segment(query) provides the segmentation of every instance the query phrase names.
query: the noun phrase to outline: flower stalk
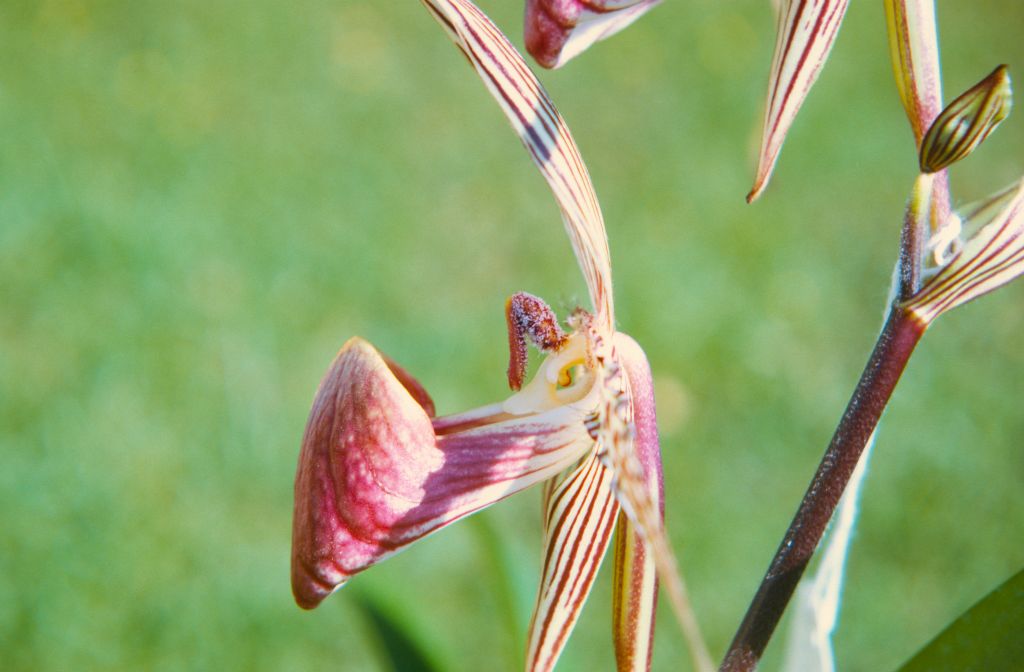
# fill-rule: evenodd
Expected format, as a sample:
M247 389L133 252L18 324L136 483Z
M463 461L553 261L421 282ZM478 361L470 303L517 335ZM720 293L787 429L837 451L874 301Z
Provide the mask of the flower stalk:
M930 325L942 314L997 289L1024 274L1024 179L962 212L962 217L954 215L957 230L969 234L954 254L940 256L943 263L937 268L931 267L919 290L906 300L896 295L878 340L838 426L797 511L732 642L720 669L724 672L748 671L755 668L819 542L849 481L916 346Z
M720 669L727 672L754 670L823 535L854 472L862 479L864 472L858 465L912 353L929 325L941 314L1011 281L1024 270L1024 180L958 215L951 213L946 167L972 153L1008 114L1011 106L1010 80L1003 65L943 109L934 4L932 0L885 0L896 83L915 138L921 173L916 177L903 221L894 285L883 329L823 458L727 652ZM961 237L965 220L969 225L966 240ZM823 617L834 621L834 612Z
M831 441L734 639L720 668L724 672L748 671L755 668L820 541L836 507L860 459L917 344L927 328L902 307L894 306Z

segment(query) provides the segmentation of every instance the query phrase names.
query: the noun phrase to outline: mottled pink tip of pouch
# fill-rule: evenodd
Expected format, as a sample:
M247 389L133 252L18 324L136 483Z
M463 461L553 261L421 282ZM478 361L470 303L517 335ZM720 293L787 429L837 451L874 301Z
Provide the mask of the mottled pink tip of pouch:
M361 339L351 339L340 351L317 392L303 440L296 478L292 549L292 588L297 605L311 610L352 575L394 551L404 539L402 519L422 497L421 483L442 462L431 423L434 407L424 388L409 374Z
M542 67L549 68L560 67L597 41L607 38L625 28L661 0L527 0L525 14L524 41L527 50Z
M295 478L291 581L295 600L302 608L311 609L353 576L456 520L558 474L579 460L594 445L585 423L593 411L593 399L517 415L504 412L502 404L493 404L442 419L434 418L434 405L426 391L412 376L365 341L354 337L340 350L317 391L304 434Z

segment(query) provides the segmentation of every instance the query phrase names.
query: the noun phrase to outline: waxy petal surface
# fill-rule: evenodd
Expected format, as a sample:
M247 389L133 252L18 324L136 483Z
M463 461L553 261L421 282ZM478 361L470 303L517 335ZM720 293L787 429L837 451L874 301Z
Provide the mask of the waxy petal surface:
M613 636L618 670L641 671L650 669L653 642L658 584L655 561L647 543L635 524L624 513L620 513L616 531L613 600ZM634 451L643 473L644 482L659 516L664 517L664 493L653 387L650 370L638 347L631 343L624 344L625 366L633 397ZM625 337L620 335L617 340L625 342Z
M624 29L662 0L527 0L525 17L524 42L527 50L541 66L548 68L558 68L590 47L593 43L607 38Z
M495 25L469 0L422 0L467 58L505 114L550 187L561 210L565 226L584 276L597 318L609 331L614 323L611 289L611 272L607 239L602 215L589 175L570 132L548 96L519 53Z
M940 64L934 0L884 0L887 19L891 58L898 90L914 134L916 146L920 147L924 135L942 109L942 94Z
M781 3L778 19L778 32L769 81L767 103L757 169L753 187L747 197L748 203L758 198L768 183L787 133L807 95L817 78L831 50L833 43L849 4L849 0L786 0Z
M296 477L292 561L292 589L299 606L311 609L354 574L403 549L408 544L460 518L554 475L572 465L593 446L584 422L594 402L590 398L535 415L512 417L502 414L489 424L480 418L464 427L429 418L424 389L402 370L397 373L383 356L362 339L352 339L342 348L319 388L303 440ZM445 428L435 434L434 425Z

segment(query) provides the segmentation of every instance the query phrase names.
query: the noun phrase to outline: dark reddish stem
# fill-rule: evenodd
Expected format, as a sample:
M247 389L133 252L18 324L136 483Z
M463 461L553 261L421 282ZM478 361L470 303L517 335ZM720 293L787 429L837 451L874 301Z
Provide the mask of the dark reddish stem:
M754 670L819 542L855 468L925 327L898 307L894 306L843 416L797 511L743 620L720 668L721 672L734 672Z

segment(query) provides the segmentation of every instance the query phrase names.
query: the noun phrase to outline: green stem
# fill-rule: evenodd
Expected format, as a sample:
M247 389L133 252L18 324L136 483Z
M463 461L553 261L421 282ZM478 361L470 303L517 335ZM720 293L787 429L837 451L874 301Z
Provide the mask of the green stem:
M919 174L914 184L904 218L900 242L898 298L902 302L916 294L920 288L926 236L926 227L930 219L933 200L932 196L934 180L934 174Z

